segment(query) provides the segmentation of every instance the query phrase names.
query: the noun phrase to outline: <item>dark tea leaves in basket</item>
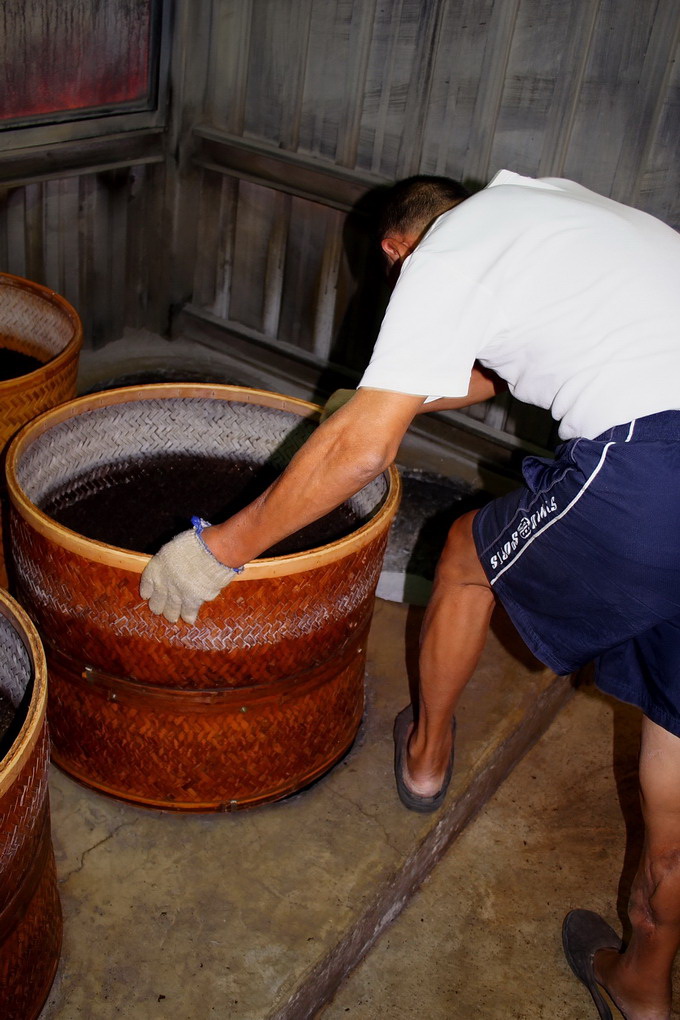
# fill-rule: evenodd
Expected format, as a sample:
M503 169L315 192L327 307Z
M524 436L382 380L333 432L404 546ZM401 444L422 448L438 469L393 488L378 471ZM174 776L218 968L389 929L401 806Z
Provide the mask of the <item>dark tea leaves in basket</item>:
M280 473L279 469L242 459L167 453L128 461L123 465L100 465L92 472L74 479L43 497L38 506L57 522L85 537L128 550L152 554L175 535L189 527L191 517L197 515L213 523L220 523L247 505L267 488ZM264 552L262 556L286 555L318 547L347 536L363 522L351 506L343 505Z
M30 373L41 367L44 363L37 358L9 348L0 346L0 382L19 377Z
M0 749L3 745L3 739L5 734L8 730L14 718L16 711L9 699L0 691Z

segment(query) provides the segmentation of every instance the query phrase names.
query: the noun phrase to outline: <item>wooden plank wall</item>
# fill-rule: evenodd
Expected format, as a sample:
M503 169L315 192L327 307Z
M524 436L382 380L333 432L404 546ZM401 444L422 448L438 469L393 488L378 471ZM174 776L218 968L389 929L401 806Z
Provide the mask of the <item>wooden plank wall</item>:
M375 186L418 172L450 175L480 188L503 166L532 176L566 176L680 226L678 49L680 6L674 0L344 0L214 0L203 119L195 134L195 161L201 169L199 243L194 275L192 315L224 325L226 338L246 338L262 352L278 350L321 368L330 364L353 380L367 360L385 296L368 253L348 230L346 213ZM506 399L468 413L483 429L549 446L553 436L550 420Z
M119 337L127 324L161 332L172 319L175 333L188 330L236 359L256 361L262 370L274 369L318 397L337 383L353 384L366 364L388 294L379 260L368 242L366 212L377 187L416 172L449 174L479 188L503 165L530 175L564 174L680 226L680 73L677 55L680 13L676 0L315 0L162 0L160 100L152 109L0 131L0 268L47 283L75 302L85 321L87 341L95 346ZM505 398L448 419L513 446L526 441L549 446L553 428L548 418ZM30 8L11 0L18 27L23 9L51 24L49 0L31 0ZM85 16L95 0L67 0L61 7ZM144 8L144 0L119 2L122 27L128 10ZM169 74L171 103L163 97Z
M0 189L0 270L42 283L66 297L80 313L88 345L96 347L122 336L125 326L145 326L156 330L165 328L168 313L159 291L155 260L162 243L159 234L163 188L163 165L149 164L53 178Z

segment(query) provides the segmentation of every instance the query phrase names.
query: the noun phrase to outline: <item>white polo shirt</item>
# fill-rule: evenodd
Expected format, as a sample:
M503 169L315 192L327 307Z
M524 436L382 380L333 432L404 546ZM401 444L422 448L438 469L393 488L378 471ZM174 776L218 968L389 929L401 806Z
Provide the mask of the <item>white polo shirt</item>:
M549 410L560 423L560 438L595 437L610 427L663 410L680 409L680 235L654 217L598 195L568 180L529 178L501 170L485 189L439 217L404 263L386 312L374 352L360 386L426 396L431 399L466 395L474 360L495 371L518 399Z

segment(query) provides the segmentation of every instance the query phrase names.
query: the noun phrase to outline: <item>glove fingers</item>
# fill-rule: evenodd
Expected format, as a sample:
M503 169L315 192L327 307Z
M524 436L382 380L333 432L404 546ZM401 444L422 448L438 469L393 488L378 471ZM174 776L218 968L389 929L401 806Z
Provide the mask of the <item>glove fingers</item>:
M154 585L151 590L151 594L147 596L149 608L154 615L164 615L166 604L168 600L168 596L165 587Z
M235 571L217 560L203 543L196 531L190 530L177 536L163 547L147 565L141 576L139 590L141 597L147 601L151 612L165 617L168 622L176 623L180 617L189 624L195 623L200 607L204 602L215 599L223 588L233 580Z
M193 625L196 621L200 606L198 606L194 603L190 604L185 603L181 609L180 615L183 621Z
M153 595L154 589L154 578L155 570L153 561L150 561L141 576L139 591L142 598L147 600Z
M171 623L176 623L180 617L182 606L181 600L179 596L173 593L171 594L166 592L163 601L163 605L158 611ZM151 601L149 601L150 608L154 611Z

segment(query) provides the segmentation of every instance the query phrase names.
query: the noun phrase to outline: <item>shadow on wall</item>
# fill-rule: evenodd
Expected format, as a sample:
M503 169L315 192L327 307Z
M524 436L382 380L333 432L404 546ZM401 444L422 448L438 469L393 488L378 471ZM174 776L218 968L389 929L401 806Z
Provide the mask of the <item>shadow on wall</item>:
M369 362L391 292L385 264L378 241L378 226L385 200L391 189L388 185L369 190L355 205L347 215L343 231L343 242L346 267L354 288L343 315L336 327L329 355L329 364L319 379L313 400L323 404L329 393L339 387L352 385L359 379Z

